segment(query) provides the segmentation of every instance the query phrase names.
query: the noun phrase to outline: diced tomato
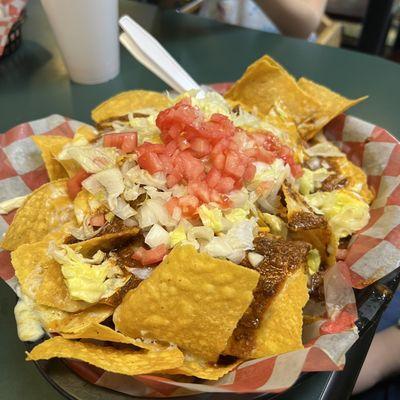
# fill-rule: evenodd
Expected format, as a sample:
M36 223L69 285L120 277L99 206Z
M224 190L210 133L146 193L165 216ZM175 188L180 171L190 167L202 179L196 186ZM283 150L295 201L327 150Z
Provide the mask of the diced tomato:
M272 152L265 149L259 147L258 151L257 160L270 164L276 159L276 156Z
M296 178L300 178L303 174L303 171L301 165L297 164L293 162L293 164L290 164L291 171L292 175Z
M190 144L187 139L183 136L176 138L176 142L178 143L178 148L182 151L186 150L190 148Z
M180 160L182 164L181 164L183 168L183 176L189 181L193 180L197 180L200 175L204 172L204 166L202 162L198 159L194 157L188 152L185 151L180 154Z
M167 253L167 248L165 244L162 244L152 249L148 250L142 247L138 248L134 253L132 256L132 258L138 261L144 266L154 264L162 261L164 257Z
M94 227L99 227L103 226L106 222L104 214L96 214L90 218L90 225Z
M178 147L178 145L176 141L170 141L170 142L166 144L165 149L165 154L169 156L172 156L177 149Z
M235 182L231 177L225 177L221 178L217 185L216 184L215 188L219 193L224 193L224 194L228 193L233 190Z
M251 148L244 150L244 154L247 154L245 155L251 158L256 158L258 154L258 150L255 146L254 148Z
M138 163L141 168L145 169L151 174L162 171L163 169L163 165L160 159L156 153L152 152L147 152L138 157Z
M139 149L143 152L150 152L158 154L164 153L166 148L167 147L163 144L156 144L148 142L144 142L143 144L138 147L138 151Z
M132 259L133 259L137 261L142 262L143 255L146 250L144 247L139 247L132 255Z
M165 204L165 206L167 210L170 215L173 215L173 213L176 207L179 207L179 202L177 197L171 197Z
M209 188L214 188L217 184L219 181L221 177L221 172L214 167L208 172L206 179Z
M243 162L237 153L233 151L229 151L226 157L224 169L224 172L228 175L232 176L233 178L237 179L242 177L246 169L246 164L243 163Z
M121 148L122 151L126 153L130 153L134 152L137 146L137 133L131 133L133 134L125 135Z
M210 199L212 202L219 203L221 200L221 194L216 191L218 190L212 189L210 192Z
M197 127L202 121L201 113L198 108L191 106L189 98L185 98L173 106L160 112L157 117L156 122L157 127L161 130L164 142L167 143L171 140L178 137L181 133L185 131L193 134L193 130L197 134Z
M223 170L225 165L225 155L221 153L222 154L218 154L214 157L213 158L212 162L214 167L218 170Z
M229 118L224 115L216 113L212 115L209 121L204 122L200 130L200 135L208 139L212 142L215 143L224 138L225 137L229 137L233 136L235 132L235 128L233 124L229 119Z
M188 187L188 191L189 193L194 195L203 203L209 203L210 201L210 196L209 189L206 182L205 181L202 181L198 182L193 182L189 183Z
M103 142L105 147L115 147L120 149L126 153L131 153L136 150L137 144L137 132L123 132L121 133L116 133L106 134L103 138Z
M253 163L249 163L246 168L245 172L243 175L244 182L245 181L251 181L254 177L256 172L256 168L254 164Z
M196 137L190 142L190 146L196 156L200 158L203 157L211 152L211 146L209 142L205 139L198 137Z
M184 216L188 217L193 216L196 212L199 205L199 201L197 197L193 195L187 195L180 198L179 198L178 202Z
M82 169L80 169L74 176L68 179L67 184L67 188L69 196L72 200L75 199L76 196L80 191L82 187L82 182L91 175L91 174Z

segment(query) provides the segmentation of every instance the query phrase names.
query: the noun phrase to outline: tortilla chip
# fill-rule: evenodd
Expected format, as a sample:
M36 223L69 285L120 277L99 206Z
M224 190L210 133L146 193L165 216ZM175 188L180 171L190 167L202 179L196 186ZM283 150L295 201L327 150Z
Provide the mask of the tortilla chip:
M22 291L31 298L34 298L42 282L45 265L49 261L47 254L48 242L37 242L39 243L21 245L16 250L11 253L11 261L15 271L15 274L19 282Z
M293 118L290 114L286 107L281 103L275 103L268 113L265 117L265 120L280 131L286 134L286 138L283 139L284 144L288 145L293 151L294 155L295 161L299 163L303 163L304 157L302 141L296 125Z
M65 137L61 136L39 135L41 136L32 136L32 139L40 150L50 181L52 181L68 177L68 175L66 171L60 162L55 159L54 154L54 149L65 147L63 146L71 140Z
M66 179L55 181L43 185L30 194L24 204L17 212L11 225L6 233L3 241L0 245L5 249L11 251L23 244L36 242L42 240L45 235L55 230L61 225L74 219L73 205L68 195L66 185Z
M142 90L132 90L117 94L99 105L93 110L91 115L93 120L97 123L99 123L108 119L126 115L131 112L149 109L162 110L170 105L170 100L166 95L157 92Z
M227 365L221 365L209 363L203 360L195 358L191 356L186 355L184 361L183 365L178 368L163 372L170 374L178 374L190 376L194 376L202 379L211 380L217 380L225 375L231 371L241 363L244 361L242 360L238 360Z
M329 162L336 174L346 179L346 185L343 187L359 195L369 204L374 200L375 196L374 194L368 186L367 177L365 173L361 168L357 166L345 157L329 157Z
M308 140L315 136L320 130L334 118L348 109L366 99L369 96L365 96L354 100L348 99L336 93L325 87L305 78L300 78L297 85L305 92L314 99L319 102L321 106L319 112L316 114L314 119L307 121L299 126L299 130L305 140Z
M107 371L121 374L130 375L149 374L158 371L179 367L183 362L183 355L178 349L174 348L157 351L136 351L125 349L117 349L111 346L100 346L90 343L68 340L58 336L45 341L34 348L27 356L27 360L33 360L50 359L55 357L62 358L72 358L86 362Z
M67 339L92 339L96 340L114 342L118 343L131 344L137 347L150 350L161 349L161 346L154 342L146 342L142 340L138 339L133 339L122 334L104 325L93 323L83 328L72 333L66 333L60 332L63 337Z
M298 240L310 243L313 247L319 251L322 262L325 262L331 265L335 262L335 257L332 257L328 250L329 246L332 242L333 236L327 222L326 218L322 215L316 214L312 208L308 204L300 193L292 187L286 184L283 184L282 189L287 207L287 217L289 232L289 238L293 240Z
M89 125L83 125L79 126L75 132L73 139L73 143L75 144L79 144L86 145L88 141L89 143L93 141L98 138L98 134L97 130L93 127Z
M301 124L314 116L320 108L319 103L302 90L298 86L294 78L285 71L283 67L267 56L264 56L248 67L244 74L228 91L224 96L228 99L243 105L248 109L256 108L261 115L266 115L275 104L282 103L287 109L297 125Z
M254 301L238 324L231 337L223 354L232 355L244 359L269 356L271 351L275 351L274 347L268 347L265 342L265 336L272 335L269 318L271 314L270 308L273 304L278 303L283 314L280 318L291 320L302 321L303 297L296 298L293 302L299 301L300 308L283 309L291 304L286 302L286 298L280 297L285 293L284 289L291 276L299 271L304 275L304 291L308 297L307 281L305 273L307 266L307 256L311 248L310 244L302 241L288 241L265 234L254 239L254 251L263 256L263 260L254 268L246 259L245 264L259 272L260 278L257 288L254 292ZM287 342L271 337L269 341L281 343L284 353L286 344L290 350L290 343L301 343L301 323L299 331L295 329L290 333ZM262 325L261 321L266 321L267 327L266 332ZM254 326L252 321L260 321L260 326ZM289 335L285 330L281 335Z
M59 309L68 312L75 312L83 310L91 306L92 304L72 299L64 280L64 277L61 270L61 266L55 261L48 257L48 261L44 265L44 271L42 277L42 281L36 293L35 300L38 304Z
M139 233L139 229L136 227L135 227L119 232L106 234L84 241L76 243L70 245L70 247L76 251L80 252L84 257L91 257L99 250L106 252L114 249L118 247L122 247L130 242Z
M94 198L92 194L89 193L86 189L82 189L77 195L73 201L73 204L75 216L78 223L80 225L83 223L84 217L89 215L91 214L91 210L89 204L89 200L90 198Z
M85 329L89 325L93 323L101 323L113 314L114 308L103 304L97 304L77 313L70 313L52 308L43 306L37 306L38 310L40 313L41 319L44 323L46 329L51 332L58 332L71 333Z
M47 255L47 248L41 259L46 260L42 263L43 271L41 279L41 283L37 291L35 299L38 304L59 309L68 312L75 312L83 310L91 306L92 304L82 301L72 299L65 283L60 264ZM137 235L138 229L134 228L120 233L114 233L108 234L81 242L70 245L74 250L80 252L85 256L90 257L99 250L108 251L129 242L133 237Z
M256 333L254 349L251 354L251 358L265 357L288 352L303 348L302 339L302 329L303 317L302 310L308 300L307 276L303 268L300 268L289 276L281 289L271 302L264 315L259 328Z
M175 247L153 273L135 289L128 292L114 314L114 322L117 330L129 336L136 338L143 337L173 343L193 354L209 361L215 361L224 348L236 324L253 299L252 292L257 284L259 276L257 272L237 265L231 262L220 260L198 252L190 245Z

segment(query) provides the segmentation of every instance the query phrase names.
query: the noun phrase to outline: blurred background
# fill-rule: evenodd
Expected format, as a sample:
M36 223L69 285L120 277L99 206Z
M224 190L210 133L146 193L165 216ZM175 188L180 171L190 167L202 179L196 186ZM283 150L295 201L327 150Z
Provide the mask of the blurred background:
M400 62L400 0L322 0L324 11L314 36L313 41L323 45L346 48L380 56ZM227 0L223 1L213 0L136 0L138 1L157 5L162 8L176 9L177 11L222 20L232 23L232 17L228 15L221 17L221 9L225 8L222 13L233 12L231 8L240 8L244 2L261 4L263 1L243 0ZM250 27L241 18L236 16L235 24ZM211 9L217 4L217 11L213 13Z

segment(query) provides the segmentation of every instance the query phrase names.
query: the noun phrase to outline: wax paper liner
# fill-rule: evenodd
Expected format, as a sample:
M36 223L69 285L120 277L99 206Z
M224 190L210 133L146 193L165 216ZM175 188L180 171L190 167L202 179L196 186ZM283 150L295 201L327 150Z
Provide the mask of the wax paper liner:
M18 19L22 11L26 7L27 0L0 0L0 56L2 55L8 39L8 35L13 25Z
M350 116L340 115L325 128L325 134L331 140L337 143L354 163L361 166L368 173L369 184L375 189L377 196L371 208L371 218L369 224L353 237L350 247L345 258L329 270L325 278L326 308L322 309L315 304L308 304L307 313L321 314L323 318L304 328L304 349L273 357L247 361L218 381L212 382L178 382L159 376L142 376L132 377L108 373L78 361L68 360L69 366L82 377L95 384L136 396L166 397L205 392L233 392L237 393L252 392L280 392L290 387L302 372L336 370L341 369L345 361L345 353L358 338L354 324L357 314L354 295L352 287L361 288L386 275L397 267L400 256L400 214L399 210L400 194L400 143L383 129ZM44 119L19 125L0 136L0 201L29 193L48 179L38 150L31 139L32 135L44 134L70 136L81 123L56 115ZM8 252L2 251L0 255L0 277L15 289L17 283ZM4 233L16 212L0 217L0 232Z

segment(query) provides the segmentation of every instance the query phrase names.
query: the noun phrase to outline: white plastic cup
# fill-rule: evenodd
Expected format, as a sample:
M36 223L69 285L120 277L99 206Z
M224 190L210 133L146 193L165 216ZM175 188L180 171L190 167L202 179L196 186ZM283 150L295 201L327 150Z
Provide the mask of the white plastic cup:
M60 49L71 80L83 84L96 84L108 81L118 75L120 68L119 48L118 7L118 0L41 0Z

